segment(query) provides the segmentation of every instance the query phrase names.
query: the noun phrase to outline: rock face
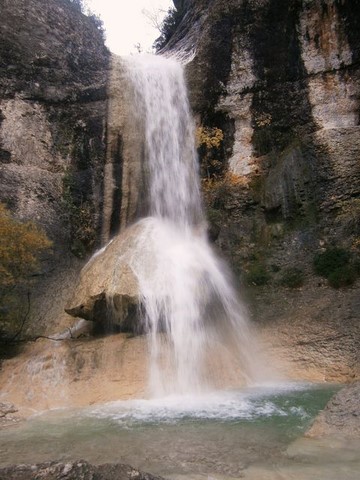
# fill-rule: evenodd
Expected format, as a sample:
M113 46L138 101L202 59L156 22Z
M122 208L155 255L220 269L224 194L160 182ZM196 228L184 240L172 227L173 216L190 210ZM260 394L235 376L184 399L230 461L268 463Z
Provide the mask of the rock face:
M356 364L359 341L358 318L360 314L356 284L336 294L322 278L314 276L313 261L316 254L334 246L343 248L358 262L360 225L359 112L360 80L359 58L360 50L360 7L336 0L227 0L180 2L185 12L166 49L188 59L187 72L192 106L202 126L219 128L225 133L222 147L208 155L200 151L203 171L213 175L210 182L205 180L206 201L217 243L243 279L262 271L264 277L247 282L248 298L255 319L270 326L277 317L282 325L288 325L288 336L294 344L298 341L294 332L309 332L303 324L316 322L340 337L346 329L352 359L344 369ZM304 279L293 289L286 284L286 273L294 268ZM321 355L324 361L336 353L330 342ZM299 357L311 363L312 352L304 347ZM326 302L318 308L313 296L323 296ZM304 341L311 346L313 339L310 335Z
M320 437L330 435L342 436L350 438L359 438L360 432L360 382L356 382L341 389L328 403L323 411L318 415L310 429L307 433L307 436L314 437Z
M148 367L150 362L149 351L145 336L130 336L121 333L115 335L103 336L99 338L84 338L53 341L44 339L26 345L20 355L2 361L2 367L0 371L0 379L2 398L9 404L15 405L19 412L6 414L0 421L0 427L10 425L37 412L57 408L81 407L134 398L144 398L147 394Z
M27 480L31 478L40 478L46 480L139 480L161 480L162 477L155 476L141 472L127 465L117 464L92 465L87 462L82 460L78 461L65 463L59 463L53 462L34 465L22 465L9 467L4 469L0 469L0 478L11 480Z
M0 402L0 428L6 427L14 424L20 421L20 417L19 417L15 415L18 411L18 410L13 404L5 402Z
M217 0L205 6L208 2L196 1L187 7L187 13L169 45L169 49L186 48L189 25L196 30L196 55L187 68L193 107L199 114L203 124L223 128L227 139L223 159L231 173L242 178L242 196L239 186L225 205L233 231L237 226L239 213L245 214L238 226L247 234L247 220L250 216L258 234L267 235L266 243L272 243L276 224L293 221L310 223L314 226L315 216L321 228L329 227L329 215L333 223L355 205L360 193L360 182L357 158L359 153L359 74L358 62L360 38L357 27L360 16L359 8L350 9L338 1L270 1ZM227 241L224 227L223 242ZM334 231L329 240L336 236Z
M0 62L1 154L1 199L16 211L20 218L32 218L43 226L59 246L69 240L70 228L79 226L68 225L69 207L65 202L79 202L81 197L83 209L87 200L97 211L98 222L101 185L98 180L104 154L103 134L106 102L106 84L109 55L103 44L103 39L95 24L67 0L52 0L44 6L42 1L1 0L2 17L0 34L1 38Z
M0 199L21 219L31 219L43 228L54 243L54 253L43 261L34 286L32 298L33 329L41 329L59 316L75 278L78 258L85 256L98 243L101 224L102 192L102 175L105 153L106 91L109 55L95 20L82 14L75 4L67 0L50 0L46 2L39 0L1 0L0 51ZM56 291L56 302L49 293Z
M358 321L359 295L356 288L334 290L323 284L319 286L316 278L309 277L304 286L299 289L286 289L268 286L258 287L249 301L253 306L253 315L259 326L267 350L271 355L274 365L289 378L318 382L331 382L344 383L360 377L360 326Z
M141 139L144 135L144 125L134 113L133 103L134 93L127 77L127 69L124 58L112 55L111 68L108 84L107 130L106 149L106 160L104 168L103 216L101 237L103 244L107 243L111 237L139 218L143 212L147 188L144 181L143 146Z

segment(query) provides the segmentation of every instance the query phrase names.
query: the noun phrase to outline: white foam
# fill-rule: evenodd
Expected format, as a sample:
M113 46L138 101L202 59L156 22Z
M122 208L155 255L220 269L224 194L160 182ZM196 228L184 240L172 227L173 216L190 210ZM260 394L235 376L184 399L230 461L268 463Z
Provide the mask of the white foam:
M99 418L109 418L121 424L130 426L135 423L171 423L186 420L238 421L243 420L253 420L266 417L279 416L298 416L302 418L308 416L303 407L295 406L290 403L279 406L274 397L284 396L290 392L309 389L309 384L283 384L276 387L249 388L238 391L216 391L201 395L170 395L162 398L150 399L141 399L113 402L89 409L85 414Z

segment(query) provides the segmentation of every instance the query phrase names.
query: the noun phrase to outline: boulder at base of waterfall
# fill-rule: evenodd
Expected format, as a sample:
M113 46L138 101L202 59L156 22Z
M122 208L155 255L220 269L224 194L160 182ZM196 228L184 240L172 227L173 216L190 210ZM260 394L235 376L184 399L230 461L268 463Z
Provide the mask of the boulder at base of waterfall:
M134 225L115 237L102 249L97 251L81 271L79 283L72 299L65 311L72 316L95 322L101 330L114 329L118 331L134 331L139 329L137 312L139 300L138 283L129 263L135 250L135 242L142 228L140 223Z

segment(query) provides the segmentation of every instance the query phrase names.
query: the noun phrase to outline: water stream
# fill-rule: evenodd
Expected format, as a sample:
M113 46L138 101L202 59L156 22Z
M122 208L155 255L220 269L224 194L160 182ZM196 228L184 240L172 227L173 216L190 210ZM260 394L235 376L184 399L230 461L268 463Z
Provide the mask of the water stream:
M357 480L360 466L358 454L359 442L346 442L338 438L321 440L300 438L314 417L338 387L303 384L283 384L271 386L229 391L221 391L201 396L170 396L162 399L122 401L79 409L59 409L35 416L25 423L8 430L0 431L0 465L46 461L55 459L67 461L81 458L94 463L118 462L130 464L138 468L173 479L202 480L218 480L240 478L255 480L278 480L283 479L304 480Z
M143 162L148 194L148 217L143 221L144 227L139 235L130 265L138 280L140 292L142 321L151 340L150 388L152 395L161 396L176 393L199 393L211 389L216 382L213 377L212 352L224 349L241 367L242 383L257 381L260 372L254 339L246 319L245 311L231 283L230 274L209 245L206 234L206 226L201 202L193 120L191 116L182 66L173 60L147 55L128 58L124 63L134 96L134 115L143 120L145 133ZM144 252L148 252L148 262L144 262Z

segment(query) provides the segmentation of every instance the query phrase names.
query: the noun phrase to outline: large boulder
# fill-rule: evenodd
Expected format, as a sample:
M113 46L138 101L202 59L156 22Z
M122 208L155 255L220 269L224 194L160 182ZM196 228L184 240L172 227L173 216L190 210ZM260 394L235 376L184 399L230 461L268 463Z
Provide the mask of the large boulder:
M103 248L94 254L82 270L80 274L80 280L73 297L65 311L72 316L95 322L104 329L114 328L121 331L125 331L137 329L137 307L139 302L138 281L130 265L136 246L136 240L142 228L141 223L137 223L115 237Z

